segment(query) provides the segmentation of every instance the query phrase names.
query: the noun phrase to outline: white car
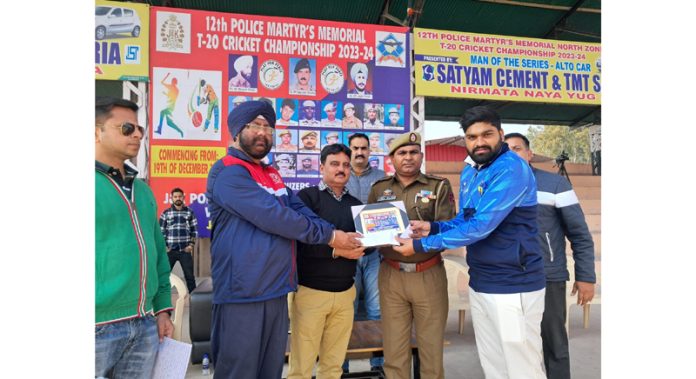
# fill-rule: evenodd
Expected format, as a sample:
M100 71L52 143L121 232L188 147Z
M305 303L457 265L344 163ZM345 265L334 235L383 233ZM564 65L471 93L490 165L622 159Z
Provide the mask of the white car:
M134 37L138 37L140 33L140 20L137 12L129 8L109 6L96 6L95 13L95 36L97 40L104 39L107 35L119 33L129 33Z

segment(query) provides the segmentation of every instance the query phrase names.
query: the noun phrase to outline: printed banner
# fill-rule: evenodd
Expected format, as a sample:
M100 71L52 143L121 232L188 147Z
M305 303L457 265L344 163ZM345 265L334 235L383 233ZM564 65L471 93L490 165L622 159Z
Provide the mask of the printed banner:
M478 34L416 28L414 40L416 80L416 94L420 96L448 97L511 101L581 104L601 104L601 44Z
M410 129L409 120L410 89L409 35L407 28L247 15L151 7L151 97L151 184L162 210L169 205L169 193L173 187L183 188L199 218L201 236L209 236L205 191L207 173L212 163L223 156L228 143L227 116L239 103L252 100L268 101L276 111L277 121L273 148L264 161L278 169L287 186L296 191L318 183L320 179L319 154L324 146L339 142L347 143L353 133L364 133L369 137L373 166L392 171L386 156L390 139Z
M95 75L97 80L123 80L148 81L149 17L149 5L141 4L100 0L96 0L95 5Z

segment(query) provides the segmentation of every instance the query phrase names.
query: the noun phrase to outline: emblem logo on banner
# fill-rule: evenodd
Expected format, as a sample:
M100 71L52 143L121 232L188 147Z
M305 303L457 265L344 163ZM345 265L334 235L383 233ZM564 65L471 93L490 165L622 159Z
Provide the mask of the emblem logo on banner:
M321 82L322 86L328 93L333 94L338 93L343 87L345 81L345 77L343 72L341 68L336 64L330 63L323 68L321 72Z
M405 50L403 46L405 45L405 34L384 32L376 32L376 47L377 55L375 59L376 66L380 66L397 67L401 68L405 67Z
M428 64L429 65L425 65L422 67L423 75L423 79L427 81L431 81L434 80L434 68L433 66Z
M125 48L126 55L125 56L124 63L127 64L140 64L141 59L140 58L141 54L140 53L140 46L138 45L126 45Z
M273 90L279 88L283 82L284 78L284 71L282 65L278 61L274 60L268 60L263 62L259 70L259 78L263 86L269 90Z
M156 44L156 51L180 53L190 53L190 31L191 29L190 14L163 12L157 12L157 28L158 32Z

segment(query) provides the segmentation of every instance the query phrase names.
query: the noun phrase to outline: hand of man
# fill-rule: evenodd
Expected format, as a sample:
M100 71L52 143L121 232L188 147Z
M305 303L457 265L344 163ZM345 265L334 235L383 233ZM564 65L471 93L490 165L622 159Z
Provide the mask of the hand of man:
M334 254L335 256L339 256L343 257L347 259L352 259L354 260L359 258L363 256L364 254L365 247L361 247L354 249L350 250L340 249L335 249Z
M160 344L162 342L165 336L171 338L173 334L174 328L173 324L168 313L166 312L162 312L156 315L157 321L157 325Z
M413 239L407 239L401 238L397 236L396 239L402 245L398 246L394 246L393 249L401 254L406 257L411 256L415 254L415 251L413 245Z
M422 238L428 236L430 231L430 222L424 221L410 221L410 225L412 230L411 238Z
M351 250L362 246L362 243L357 238L362 236L358 233L347 233L340 230L335 230L335 236L333 242L329 244L332 248L348 250Z
M593 299L594 295L595 287L594 283L590 283L586 282L577 281L573 283L573 288L570 296L574 296L577 292L577 305L583 305L587 304Z
M184 252L191 253L193 252L193 246L189 245L184 248Z

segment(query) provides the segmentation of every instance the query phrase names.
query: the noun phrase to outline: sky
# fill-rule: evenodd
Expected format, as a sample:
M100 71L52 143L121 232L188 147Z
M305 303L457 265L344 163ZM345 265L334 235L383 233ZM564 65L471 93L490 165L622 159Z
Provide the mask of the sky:
M432 121L426 120L424 128L424 139L427 141L435 139L457 136L463 136L459 123L454 121ZM526 135L528 128L533 125L523 124L503 124L502 127L506 134L514 132L520 133Z

